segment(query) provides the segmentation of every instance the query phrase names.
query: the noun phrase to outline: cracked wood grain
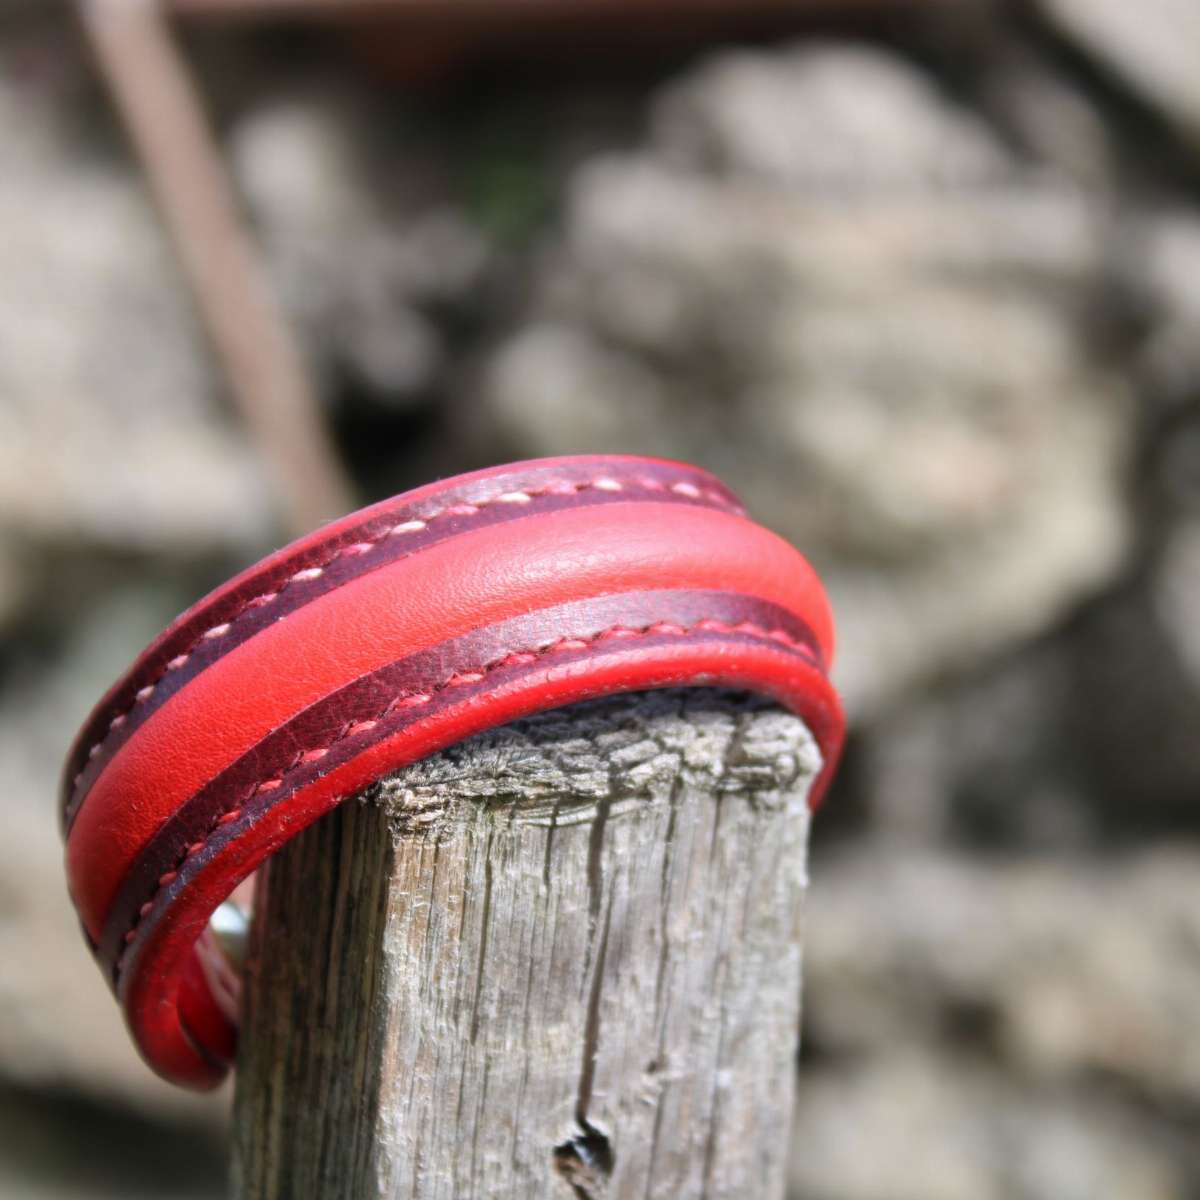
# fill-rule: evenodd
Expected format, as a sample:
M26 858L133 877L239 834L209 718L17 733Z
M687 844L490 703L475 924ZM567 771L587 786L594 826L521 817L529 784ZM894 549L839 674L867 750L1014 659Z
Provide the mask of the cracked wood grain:
M808 792L820 755L802 721L757 698L713 690L612 697L541 715L472 739L383 781L300 836L271 863L252 936L235 1116L235 1191L240 1200L385 1197L389 1200L560 1197L564 1200L696 1200L701 1197L779 1197L783 1193L799 1012Z

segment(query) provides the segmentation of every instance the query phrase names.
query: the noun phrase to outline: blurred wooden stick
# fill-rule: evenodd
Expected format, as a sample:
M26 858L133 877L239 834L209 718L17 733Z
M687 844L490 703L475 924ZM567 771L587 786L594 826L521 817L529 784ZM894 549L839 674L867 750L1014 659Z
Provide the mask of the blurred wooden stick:
M81 0L81 11L85 28L137 150L237 404L266 463L290 528L302 532L355 507L352 492L324 427L317 398L297 348L269 288L263 266L240 219L226 172L205 120L201 105L157 0Z

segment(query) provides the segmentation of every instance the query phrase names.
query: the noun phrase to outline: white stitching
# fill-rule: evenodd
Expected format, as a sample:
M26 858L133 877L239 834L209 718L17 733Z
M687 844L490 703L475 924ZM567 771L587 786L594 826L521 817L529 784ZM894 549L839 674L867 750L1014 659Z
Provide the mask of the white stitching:
M584 481L550 480L540 486L498 494L470 503L460 502L431 513L424 519L413 519L390 527L373 540L355 543L335 551L334 558L367 553L388 537L421 531L432 521L442 517L473 515L491 504L526 504L541 495L571 495L591 488L612 493L625 490L626 485L610 477L604 476ZM177 670L187 663L202 641L216 639L225 635L234 621L245 612L272 602L280 593L276 590L251 599L233 618L200 634L191 648L169 661L162 676L137 691L133 706L112 719L105 733L87 752L87 762L95 757L113 732L122 726L131 708L150 699L166 673ZM705 498L722 506L738 510L728 499L712 488L701 489L684 479L668 485L650 475L636 478L636 485L649 492L669 490L691 499ZM324 567L311 567L295 572L284 585L315 580L324 574ZM73 779L72 789L76 790L84 775L82 771Z
M535 650L510 651L472 671L459 671L433 687L431 691L393 698L378 717L348 722L325 746L302 751L279 773L253 784L245 799L280 789L293 770L313 763L324 757L339 743L375 729L383 718L395 710L422 707L432 701L436 693L483 681L492 672L505 667L529 665L539 659L559 652L585 650L590 646L614 638L638 638L656 635L686 637L697 632L739 633L777 642L808 654L809 646L779 627L769 628L749 620L734 624L712 617L700 619L689 625L663 620L639 627L616 625L587 636L561 636L539 644ZM185 861L204 849L218 828L231 824L242 816L243 806L239 805L215 817L204 837L186 847L174 866L161 876L152 895L139 909L131 928L123 935L123 947L113 966L118 980L124 970L128 951L143 921L153 910L163 889L175 880Z

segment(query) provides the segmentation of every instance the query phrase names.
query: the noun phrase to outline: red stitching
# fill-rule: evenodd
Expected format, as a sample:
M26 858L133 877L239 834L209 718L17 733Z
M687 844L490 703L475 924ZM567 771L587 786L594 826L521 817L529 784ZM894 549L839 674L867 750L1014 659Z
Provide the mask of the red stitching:
M483 680L490 674L505 667L529 664L563 651L576 651L613 638L629 639L654 636L687 636L699 632L741 633L783 644L808 656L810 647L781 628L768 629L747 620L736 625L706 617L687 627L663 620L638 628L614 626L583 638L566 636L536 650L511 651L471 672L457 672L428 691L392 699L375 720L362 720L345 725L327 745L301 752L284 772L255 783L244 793L245 801L260 793L279 789L292 770L322 758L341 742L376 727L379 721L398 708L418 708L430 703L438 693ZM232 809L215 817L203 838L187 846L175 866L160 877L154 892L140 909L124 939L124 947L116 962L116 980L120 978L129 948L143 919L154 907L163 889L174 881L184 862L204 849L215 831L241 818L243 800Z
M185 650L170 660L163 669L136 693L134 701L110 720L108 727L102 737L90 747L84 758L84 765L99 754L112 734L122 726L137 704L147 701L167 674L182 667L205 640L218 640L227 633L231 625L247 612L273 602L290 584L319 578L325 568L339 558L365 554L392 536L424 529L428 522L449 516L471 516L490 506L498 504L528 503L537 497L571 495L591 489L609 492L622 491L631 485L650 492L668 489L689 498L703 497L712 503L735 512L742 510L714 488L702 488L684 479L667 485L650 477L640 477L625 484L606 475L595 479L582 481L552 480L538 486L502 493L473 502L460 502L438 510L421 519L390 526L375 537L340 548L322 563L298 571L274 590L250 599L226 621L199 634ZM84 771L82 767L71 783L73 792L79 787Z

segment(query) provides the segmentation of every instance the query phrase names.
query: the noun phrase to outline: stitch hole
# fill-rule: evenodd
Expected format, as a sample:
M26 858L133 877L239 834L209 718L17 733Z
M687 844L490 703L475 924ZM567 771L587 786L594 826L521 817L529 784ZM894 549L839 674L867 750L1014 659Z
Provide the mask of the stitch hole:
M389 535L400 535L419 531L427 528L427 522L419 519L414 519L409 521L395 525L388 531Z
M537 655L532 652L517 652L508 655L503 659L499 665L504 666L516 666L527 665L537 661Z
M472 684L482 681L485 677L482 671L457 673L445 682L444 687L449 688Z
M626 640L640 636L640 631L629 627L616 626L602 632L596 640L600 641L619 640Z

